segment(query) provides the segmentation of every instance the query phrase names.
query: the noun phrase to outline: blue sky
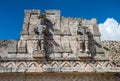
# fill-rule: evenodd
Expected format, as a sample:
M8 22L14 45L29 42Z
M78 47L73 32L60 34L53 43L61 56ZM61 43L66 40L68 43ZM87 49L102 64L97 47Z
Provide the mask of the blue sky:
M113 18L113 20L117 21L119 25L120 19L120 0L0 0L0 40L11 39L19 39L21 30L22 30L22 27L24 15L24 10L27 9L39 9L43 11L47 9L59 9L61 10L61 14L62 16L79 17L83 17L89 19L93 18L97 18L98 22L98 24L104 24L105 21L109 18Z

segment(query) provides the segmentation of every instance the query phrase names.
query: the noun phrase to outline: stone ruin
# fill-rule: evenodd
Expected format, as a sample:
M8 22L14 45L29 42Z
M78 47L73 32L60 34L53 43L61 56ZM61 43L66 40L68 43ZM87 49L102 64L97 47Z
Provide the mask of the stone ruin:
M0 43L0 80L3 81L10 81L8 80L15 81L84 81L120 81L120 73L119 75L120 69L120 42L116 42L118 44L117 46L113 44L114 42L110 43L111 41L101 41L100 37L101 35L98 28L97 21L95 18L88 20L84 18L69 18L61 17L60 14L60 10L46 10L44 14L39 10L25 10L25 15L24 19L23 28L21 34L20 40L1 40ZM118 51L118 53L114 50L113 50L116 46Z

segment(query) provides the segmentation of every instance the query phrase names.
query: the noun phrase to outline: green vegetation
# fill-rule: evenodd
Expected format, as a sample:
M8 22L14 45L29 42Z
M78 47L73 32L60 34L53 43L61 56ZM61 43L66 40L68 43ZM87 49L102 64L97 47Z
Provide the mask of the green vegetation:
M109 48L105 47L102 48L105 49L107 51L109 51Z

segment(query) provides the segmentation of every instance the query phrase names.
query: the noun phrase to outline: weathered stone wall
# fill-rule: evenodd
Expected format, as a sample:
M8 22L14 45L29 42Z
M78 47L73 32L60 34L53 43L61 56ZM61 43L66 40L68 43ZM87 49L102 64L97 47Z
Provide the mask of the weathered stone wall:
M39 10L25 10L25 14L22 32L21 31L21 36L20 40L14 41L10 43L6 51L6 53L8 52L7 56L4 58L22 58L22 59L26 57L32 59L36 59L33 57L39 57L43 58L47 57L47 59L60 60L77 60L81 59L78 57L90 57L94 58L94 56L99 55L101 55L98 53L102 53L102 55L104 55L102 49L100 37L100 33L98 29L97 22L98 21L94 18L90 20L89 20L82 18L71 18L61 17L60 14L60 10L46 10L44 14ZM43 27L47 28L43 31ZM81 32L83 33L81 34L79 34L78 31ZM1 55L1 59L5 57ZM103 56L102 58L99 56L102 60ZM81 28L83 29L78 29ZM88 30L89 28L89 32Z
M119 50L120 48L120 41L111 41L107 40L109 41L102 41L102 43L103 47L107 47L108 49L112 51L112 50L117 49Z
M89 20L82 18L71 18L61 17L60 15L60 11L58 10L46 10L44 14L43 12L42 14L40 10L25 10L25 14L22 32L21 31L21 36L20 40L12 40L0 41L0 81L119 81L120 75L120 66L119 62L120 52L120 42L107 41L103 41L101 44L100 33L97 24L97 20L94 18L90 20Z
M66 74L68 73L64 74L58 74L52 73L38 74L33 74L35 73L32 74L18 73L14 74L4 74L0 75L0 81L120 81L120 78L115 74L98 74L94 73L93 75L93 73L89 74L90 73L86 74L76 74L74 73L70 74L72 73Z
M110 60L111 61L115 64L118 64L116 65L120 66L120 41L102 41L102 46L103 44L104 51L106 55Z
M19 60L19 58L17 59L7 60L3 59L5 60L1 60L0 65L0 73L6 73L13 72L11 73L20 72L24 72L28 73L32 72L39 73L54 72L63 73L68 72L72 73L71 72L75 73L74 72L78 73L85 72L83 73L92 72L90 73L94 72L93 73L99 72L104 73L110 72L108 73L118 73L120 72L120 68L112 63L113 62L106 61L108 60L104 61L106 60L101 61L97 60L99 61L91 60L71 61L54 61L38 60L28 60L28 59L26 60L22 59L24 60Z

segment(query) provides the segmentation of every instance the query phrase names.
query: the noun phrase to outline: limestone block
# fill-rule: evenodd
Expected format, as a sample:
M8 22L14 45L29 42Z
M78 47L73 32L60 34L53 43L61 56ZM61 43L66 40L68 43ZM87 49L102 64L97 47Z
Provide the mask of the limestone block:
M101 35L99 29L98 31L98 27L97 24L93 24L93 29L94 35L100 36Z
M61 36L59 35L54 35L53 38L55 40L61 40Z
M92 36L93 34L94 36L94 29L93 25L88 25L90 26L87 26Z
M101 41L99 36L94 36L94 39L97 45L101 45Z
M23 28L21 34L28 34L28 27L30 19L30 16L31 10L25 10L25 15L24 19Z
M40 50L38 51L34 50L33 55L33 57L37 58L41 58L45 57L44 53L45 52Z
M54 53L50 53L52 54L47 54L46 56L51 59L55 59L55 57Z
M60 12L59 10L46 10L45 13L47 18L50 19L50 17L54 17L59 19L58 21L60 21Z
M63 28L61 30L63 35L70 35L71 34L70 31L69 27L65 26L63 26Z
M34 49L34 41L32 40L27 40L27 50L29 54L32 54Z
M73 60L77 59L77 54L67 53L63 53L62 56L64 59L69 60Z
M59 29L55 28L54 30L54 34L57 35L61 35L62 33L61 29Z
M60 14L60 10L45 10L46 13L53 13Z
M54 57L57 58L61 58L62 56L62 54L60 53L54 53Z
M61 41L61 37L56 35L56 36L53 37L53 40L54 52L62 52L63 50L62 51Z
M62 48L59 46L54 46L54 53L59 53L63 52Z
M55 15L54 14L52 15L46 15L46 17L52 25L55 24L54 18L55 20Z
M17 53L17 42L19 41L11 41L10 45L9 43L8 46L8 53Z
M8 53L8 45L13 41L7 40L0 40L0 57L7 57Z
M23 28L21 34L26 35L28 35L29 34L28 29L29 25L24 23L23 26Z
M68 57L72 59L72 58L75 59L77 58L77 54L71 54L73 53L69 54L69 56Z
M63 52L70 53L72 52L70 45L70 42L69 37L71 36L63 36L61 39L62 44Z
M33 24L35 25L31 24L33 25L29 25L29 34L32 38L33 37L37 36L34 31L35 28L37 28L37 25Z
M25 47L26 45L26 41L18 41L18 47Z
M62 33L60 25L59 21L58 23L57 21L53 27L54 29L54 34L57 35L61 35Z
M91 55L87 53L83 52L79 52L79 50L77 55L79 56L77 57L82 57L80 58L84 57L82 58L91 57Z
M23 29L21 33L21 35L28 35L29 34L28 30Z
M96 45L96 53L104 54L103 48L101 47L97 47Z
M70 46L72 50L73 53L77 53L79 48L79 44L77 40L77 37L75 36L71 36L70 39Z
M69 40L72 41L76 41L77 43L78 39L78 36L69 36Z
M21 46L18 50L18 53L26 53L26 51L27 53L26 48L22 48Z
M77 35L78 24L79 24L76 20L76 22L71 21L73 22L69 22L69 26L71 35Z
M97 19L96 18L92 18L91 21L94 25L95 24L97 23Z
M18 49L18 53L26 53L27 52L26 48L21 47Z
M84 19L82 22L83 27L84 26L88 26L92 24L93 23L89 20Z
M18 42L18 53L27 53L27 45L26 41L21 40L19 41Z
M46 20L47 18L49 22L52 26L57 24L59 22L57 21L59 20L55 21L56 19L55 15L46 15Z
M30 18L30 14L26 14L28 15L25 15L24 20L24 24L29 24Z
M29 35L21 35L20 40L29 40Z
M61 22L61 30L63 35L70 35L71 34L70 31L68 19L62 19Z
M31 15L30 22L30 24L35 25L36 25L40 22L41 22L39 18L38 20L38 14L33 14L35 15Z
M62 57L63 55L63 58L65 58L69 57L69 53L63 53Z
M9 58L16 58L16 53L10 53L6 56Z
M27 60L31 58L32 58L31 54L21 53L17 53L15 57L14 58L14 59L19 60L25 60L26 59Z
M54 33L56 35L61 35L62 34L61 29L60 22L58 20L57 21L55 17L53 25Z

